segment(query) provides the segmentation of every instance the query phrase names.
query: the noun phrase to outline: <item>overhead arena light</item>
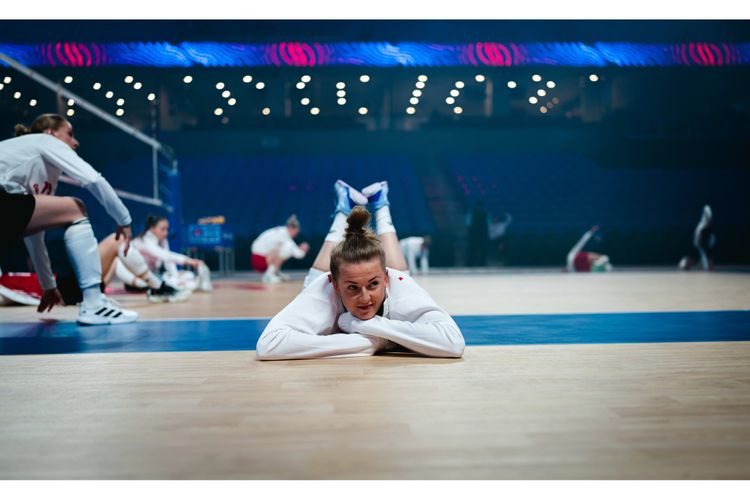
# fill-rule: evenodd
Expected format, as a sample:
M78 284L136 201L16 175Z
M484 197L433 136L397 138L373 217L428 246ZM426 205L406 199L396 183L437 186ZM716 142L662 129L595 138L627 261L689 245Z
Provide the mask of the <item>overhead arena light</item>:
M224 89L225 85L223 82L217 82L215 86L215 87L217 90L221 90Z
M459 89L464 88L465 85L463 81L456 81L455 86L455 87Z
M301 105L306 106L310 103L310 99L306 97L305 97L301 99L300 102Z
M425 75L419 75L418 77L418 81L422 82L426 82L428 79L429 78Z
M546 84L547 87L551 89L554 88L555 88L556 84L555 82L550 80Z
M75 110L73 109L68 109L66 113L68 117L69 116L73 116L75 114Z
M415 114L416 110L414 107L408 107L406 110L407 114L411 115Z
M38 102L37 101L36 99L31 99L29 103L29 106L34 107L36 106Z
M507 87L511 89L513 89L517 87L517 83L514 81L508 81L507 83Z
M542 80L542 77L539 75L538 74L534 74L533 76L532 74L532 79L534 82L538 82Z
M480 83L485 81L485 76L480 74L477 74L475 77L475 81L480 82Z
M256 85L256 89L261 90L265 88L265 83L263 82L258 82Z
M124 109L120 108L118 108L115 114L120 117L124 115L125 113Z
M64 82L67 84L69 84L73 82L73 77L71 76L67 76L64 78Z
M111 99L114 95L115 94L111 91L107 91L105 95L105 96L107 99Z
M456 114L460 114L464 111L463 110L461 107L457 106L452 111Z
M268 107L264 107L262 111L262 114L266 116L270 115L271 111L272 110Z
M359 78L362 83L366 83L370 81L370 76L368 75L361 75L360 78Z
M338 105L345 105L347 101L346 100L346 99L342 97L337 100Z
M224 90L221 95L222 95L223 98L229 98L231 96L231 92L228 90Z
M346 91L344 90L338 90L336 94L338 98L339 97L345 97L346 95Z
M95 82L92 88L95 90L99 90L101 87L102 86L101 83L97 82Z
M5 84L10 84L12 80L13 79L9 76L5 76L7 77L4 77L3 82Z
M136 90L140 90L142 87L142 83L140 82L136 82L133 84L133 88Z
M187 84L189 84L193 81L193 77L189 75L187 75L183 78L183 82Z
M337 82L336 87L338 89L344 89L346 85L344 82Z
M458 97L460 94L459 90L455 89L453 89L450 91L450 95L454 97Z
M306 86L306 84L305 83L300 81L296 83L296 88L300 90L304 89Z
M310 113L313 115L318 115L320 112L319 108L315 107L314 107L310 109Z
M134 77L129 75L124 78L124 82L127 84L131 84L134 81Z
M20 99L21 95L22 96L21 92L18 92L18 91L14 93L13 97L16 99Z
M416 89L412 91L412 95L415 97L421 97L422 93L422 91L418 89Z
M311 77L308 75L304 75L301 77L301 81L305 83L309 83L311 81Z
M217 116L221 116L223 113L224 112L222 108L217 108L214 110L214 114Z
M540 111L542 114L546 114L548 110L546 107L542 106L540 109Z
M123 106L125 102L125 99L121 98L119 98L118 100L117 98L116 104L119 106Z
M252 82L253 78L251 75L247 75L243 76L242 80L244 83L248 83Z
M419 102L419 98L415 97L411 97L409 101L412 105L417 105Z
M69 106L73 106L75 103L74 99L68 99L67 101L67 105Z
M597 82L599 79L599 78L596 74L592 74L589 76L589 80L593 82Z
M153 93L149 93L147 97L148 100L150 101L154 101L156 97L157 96Z
M545 96L546 95L546 91L544 89L540 89L537 91L537 95L541 97Z
M536 104L538 101L537 97L533 96L530 96L528 100L530 104Z
M228 105L233 106L235 105L237 101L236 100L235 98L230 98L227 102Z
M455 99L452 97L447 97L445 100L445 102L449 105L453 105L455 103Z
M368 113L368 109L365 107L361 107L358 109L358 113L361 115L365 115Z
M425 87L425 83L420 81L418 81L417 83L416 81L415 87L419 89L423 89Z

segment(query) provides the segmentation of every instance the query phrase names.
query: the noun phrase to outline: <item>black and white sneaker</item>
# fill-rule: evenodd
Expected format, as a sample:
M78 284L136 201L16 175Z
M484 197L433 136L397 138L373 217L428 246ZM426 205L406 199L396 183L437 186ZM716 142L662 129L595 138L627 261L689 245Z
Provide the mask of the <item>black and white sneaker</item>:
M107 297L103 297L99 305L91 308L88 307L84 304L81 305L77 321L78 323L88 325L122 324L135 322L138 318L138 313L130 310L124 309L115 301Z
M171 303L185 301L191 294L191 290L179 290L170 286L163 281L161 287L158 289L148 289L148 300L153 303L163 303L167 302Z

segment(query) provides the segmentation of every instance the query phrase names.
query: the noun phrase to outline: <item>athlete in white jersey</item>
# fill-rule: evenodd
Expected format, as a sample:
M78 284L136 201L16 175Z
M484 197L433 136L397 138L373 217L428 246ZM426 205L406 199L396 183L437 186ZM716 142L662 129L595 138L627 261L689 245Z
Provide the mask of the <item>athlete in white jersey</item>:
M375 355L379 351L401 348L424 355L438 357L461 357L464 350L464 339L454 320L405 272L406 266L391 218L387 197L388 186L386 182L379 182L366 188L360 193L341 181L336 181L338 204L332 227L305 282L306 286L300 294L270 321L258 341L256 352L257 358L263 360L325 358ZM377 237L366 227L371 217L364 205L369 201L375 212Z
M298 246L293 239L300 233L300 225L296 215L291 215L284 226L279 226L268 229L260 234L253 242L251 246L251 262L253 269L259 272L264 272L263 279L264 283L278 283L285 279L284 275L280 273L281 266L290 258L303 259L309 250L309 243L303 242Z
M53 273L44 239L45 230L51 228L65 228L64 242L83 295L78 321L84 324L113 324L137 321L138 314L124 309L101 293L100 286L102 272L95 239L84 204L76 198L54 196L59 177L63 172L78 181L97 198L117 224L116 237L124 237L127 247L132 236L130 214L107 181L74 151L80 145L74 137L72 126L63 116L47 114L37 118L30 128L20 125L16 125L16 137L0 142L0 247L5 246L23 236L43 291L37 311L47 311L64 302Z
M164 217L152 215L148 217L145 231L133 240L133 244L142 254L152 272L159 274L169 286L184 291L193 291L198 290L210 292L213 288L211 283L210 272L206 264L202 260L190 258L186 255L171 251L167 237L169 232L169 221ZM178 265L192 266L195 271L179 270ZM120 276L124 275L121 268Z
M419 270L423 274L429 273L429 248L431 244L431 237L427 236L421 237L415 236L404 238L399 241L402 252L407 262L409 271L412 275L416 275ZM419 268L417 266L417 258L419 258Z

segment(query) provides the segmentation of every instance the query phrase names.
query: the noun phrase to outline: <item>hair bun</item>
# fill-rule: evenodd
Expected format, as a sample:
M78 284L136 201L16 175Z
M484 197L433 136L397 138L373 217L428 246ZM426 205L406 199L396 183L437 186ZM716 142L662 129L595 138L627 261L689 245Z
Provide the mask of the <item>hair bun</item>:
M18 124L14 126L15 132L15 136L17 137L31 133L31 129L22 124Z
M370 221L371 216L367 209L363 206L355 206L352 210L347 219L347 227L345 233L345 238L348 238L352 236L364 236L366 233L366 228Z

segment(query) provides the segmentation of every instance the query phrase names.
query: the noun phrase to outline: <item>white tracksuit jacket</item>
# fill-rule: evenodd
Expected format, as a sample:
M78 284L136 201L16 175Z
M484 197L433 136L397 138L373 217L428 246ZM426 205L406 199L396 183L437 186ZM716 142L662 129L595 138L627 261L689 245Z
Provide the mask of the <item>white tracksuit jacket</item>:
M264 360L299 359L369 356L396 344L414 352L433 357L461 357L465 347L464 339L455 321L406 273L388 268L389 281L382 315L365 321L359 320L346 310L329 280L330 272L318 277L270 321L258 341L256 349L257 359Z

